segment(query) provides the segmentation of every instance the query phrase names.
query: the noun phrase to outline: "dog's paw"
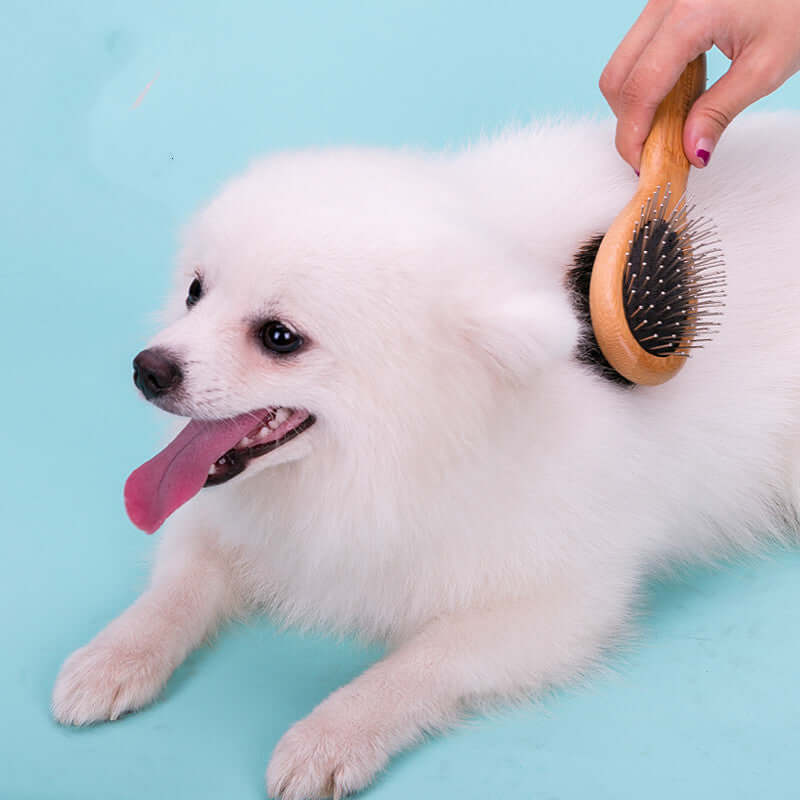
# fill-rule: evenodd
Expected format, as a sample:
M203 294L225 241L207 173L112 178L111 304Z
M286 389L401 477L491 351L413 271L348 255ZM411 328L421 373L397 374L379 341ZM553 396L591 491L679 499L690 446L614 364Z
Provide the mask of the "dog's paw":
M126 712L138 709L152 701L164 686L171 671L170 667L158 653L149 649L105 639L102 635L96 640L74 652L62 666L54 687L52 699L52 714L58 722L68 725L82 725L105 720L114 720Z
M266 775L267 790L269 797L279 800L314 800L331 796L336 800L365 787L387 762L388 754L382 745L379 737L360 725L348 724L347 715L334 720L330 715L316 712L294 725L280 740L271 758Z

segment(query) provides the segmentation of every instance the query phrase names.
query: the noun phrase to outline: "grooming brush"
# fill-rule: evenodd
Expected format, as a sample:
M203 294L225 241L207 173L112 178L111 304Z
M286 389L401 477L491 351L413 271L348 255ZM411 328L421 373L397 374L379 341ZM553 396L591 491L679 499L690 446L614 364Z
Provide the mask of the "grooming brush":
M690 166L683 149L683 128L690 108L705 86L706 67L704 54L691 62L658 108L642 154L639 183L635 195L611 225L601 243L593 265L589 295L591 323L602 353L616 371L635 384L660 385L678 372L692 351L708 340L718 326L725 293L723 263L710 220L693 217L694 206L687 202L685 192Z

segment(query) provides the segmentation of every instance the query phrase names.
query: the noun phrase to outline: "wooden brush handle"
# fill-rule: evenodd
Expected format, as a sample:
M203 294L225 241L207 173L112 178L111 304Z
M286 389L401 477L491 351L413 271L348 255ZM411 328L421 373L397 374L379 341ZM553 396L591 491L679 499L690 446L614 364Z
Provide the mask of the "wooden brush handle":
M690 165L683 148L683 134L685 123L692 105L705 88L706 76L706 59L703 53L686 67L673 88L657 108L652 127L643 147L640 169L640 187L649 195L655 186L671 182L672 196L676 201L685 191Z

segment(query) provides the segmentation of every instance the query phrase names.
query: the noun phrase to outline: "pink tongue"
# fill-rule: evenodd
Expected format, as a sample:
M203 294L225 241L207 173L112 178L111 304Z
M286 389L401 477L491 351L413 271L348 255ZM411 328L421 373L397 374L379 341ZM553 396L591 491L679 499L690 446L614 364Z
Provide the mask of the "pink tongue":
M124 489L125 506L129 517L136 526L148 533L153 533L160 527L169 515L199 492L206 480L210 466L241 439L256 427L268 413L266 409L219 421L206 421L192 420L165 449L137 469L129 476Z

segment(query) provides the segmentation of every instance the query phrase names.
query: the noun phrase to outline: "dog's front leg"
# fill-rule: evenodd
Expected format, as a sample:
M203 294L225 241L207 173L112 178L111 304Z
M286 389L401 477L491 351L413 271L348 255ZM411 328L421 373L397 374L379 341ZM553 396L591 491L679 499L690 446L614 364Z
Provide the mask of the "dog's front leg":
M475 610L437 619L351 683L333 693L306 718L296 724L279 740L266 773L268 795L285 800L345 795L367 785L393 754L417 741L425 732L444 728L484 701L519 696L573 679L591 665L626 620L627 598L619 587L607 592L588 593L585 585L549 591L547 596L497 607L492 610Z
M153 700L165 685L169 677L190 651L198 645L233 608L234 604L226 561L222 553L209 543L199 534L194 540L189 535L165 542L156 564L150 586L135 603L97 635L90 643L74 652L62 666L53 691L52 712L60 723L78 725L118 718L122 713L140 708Z

